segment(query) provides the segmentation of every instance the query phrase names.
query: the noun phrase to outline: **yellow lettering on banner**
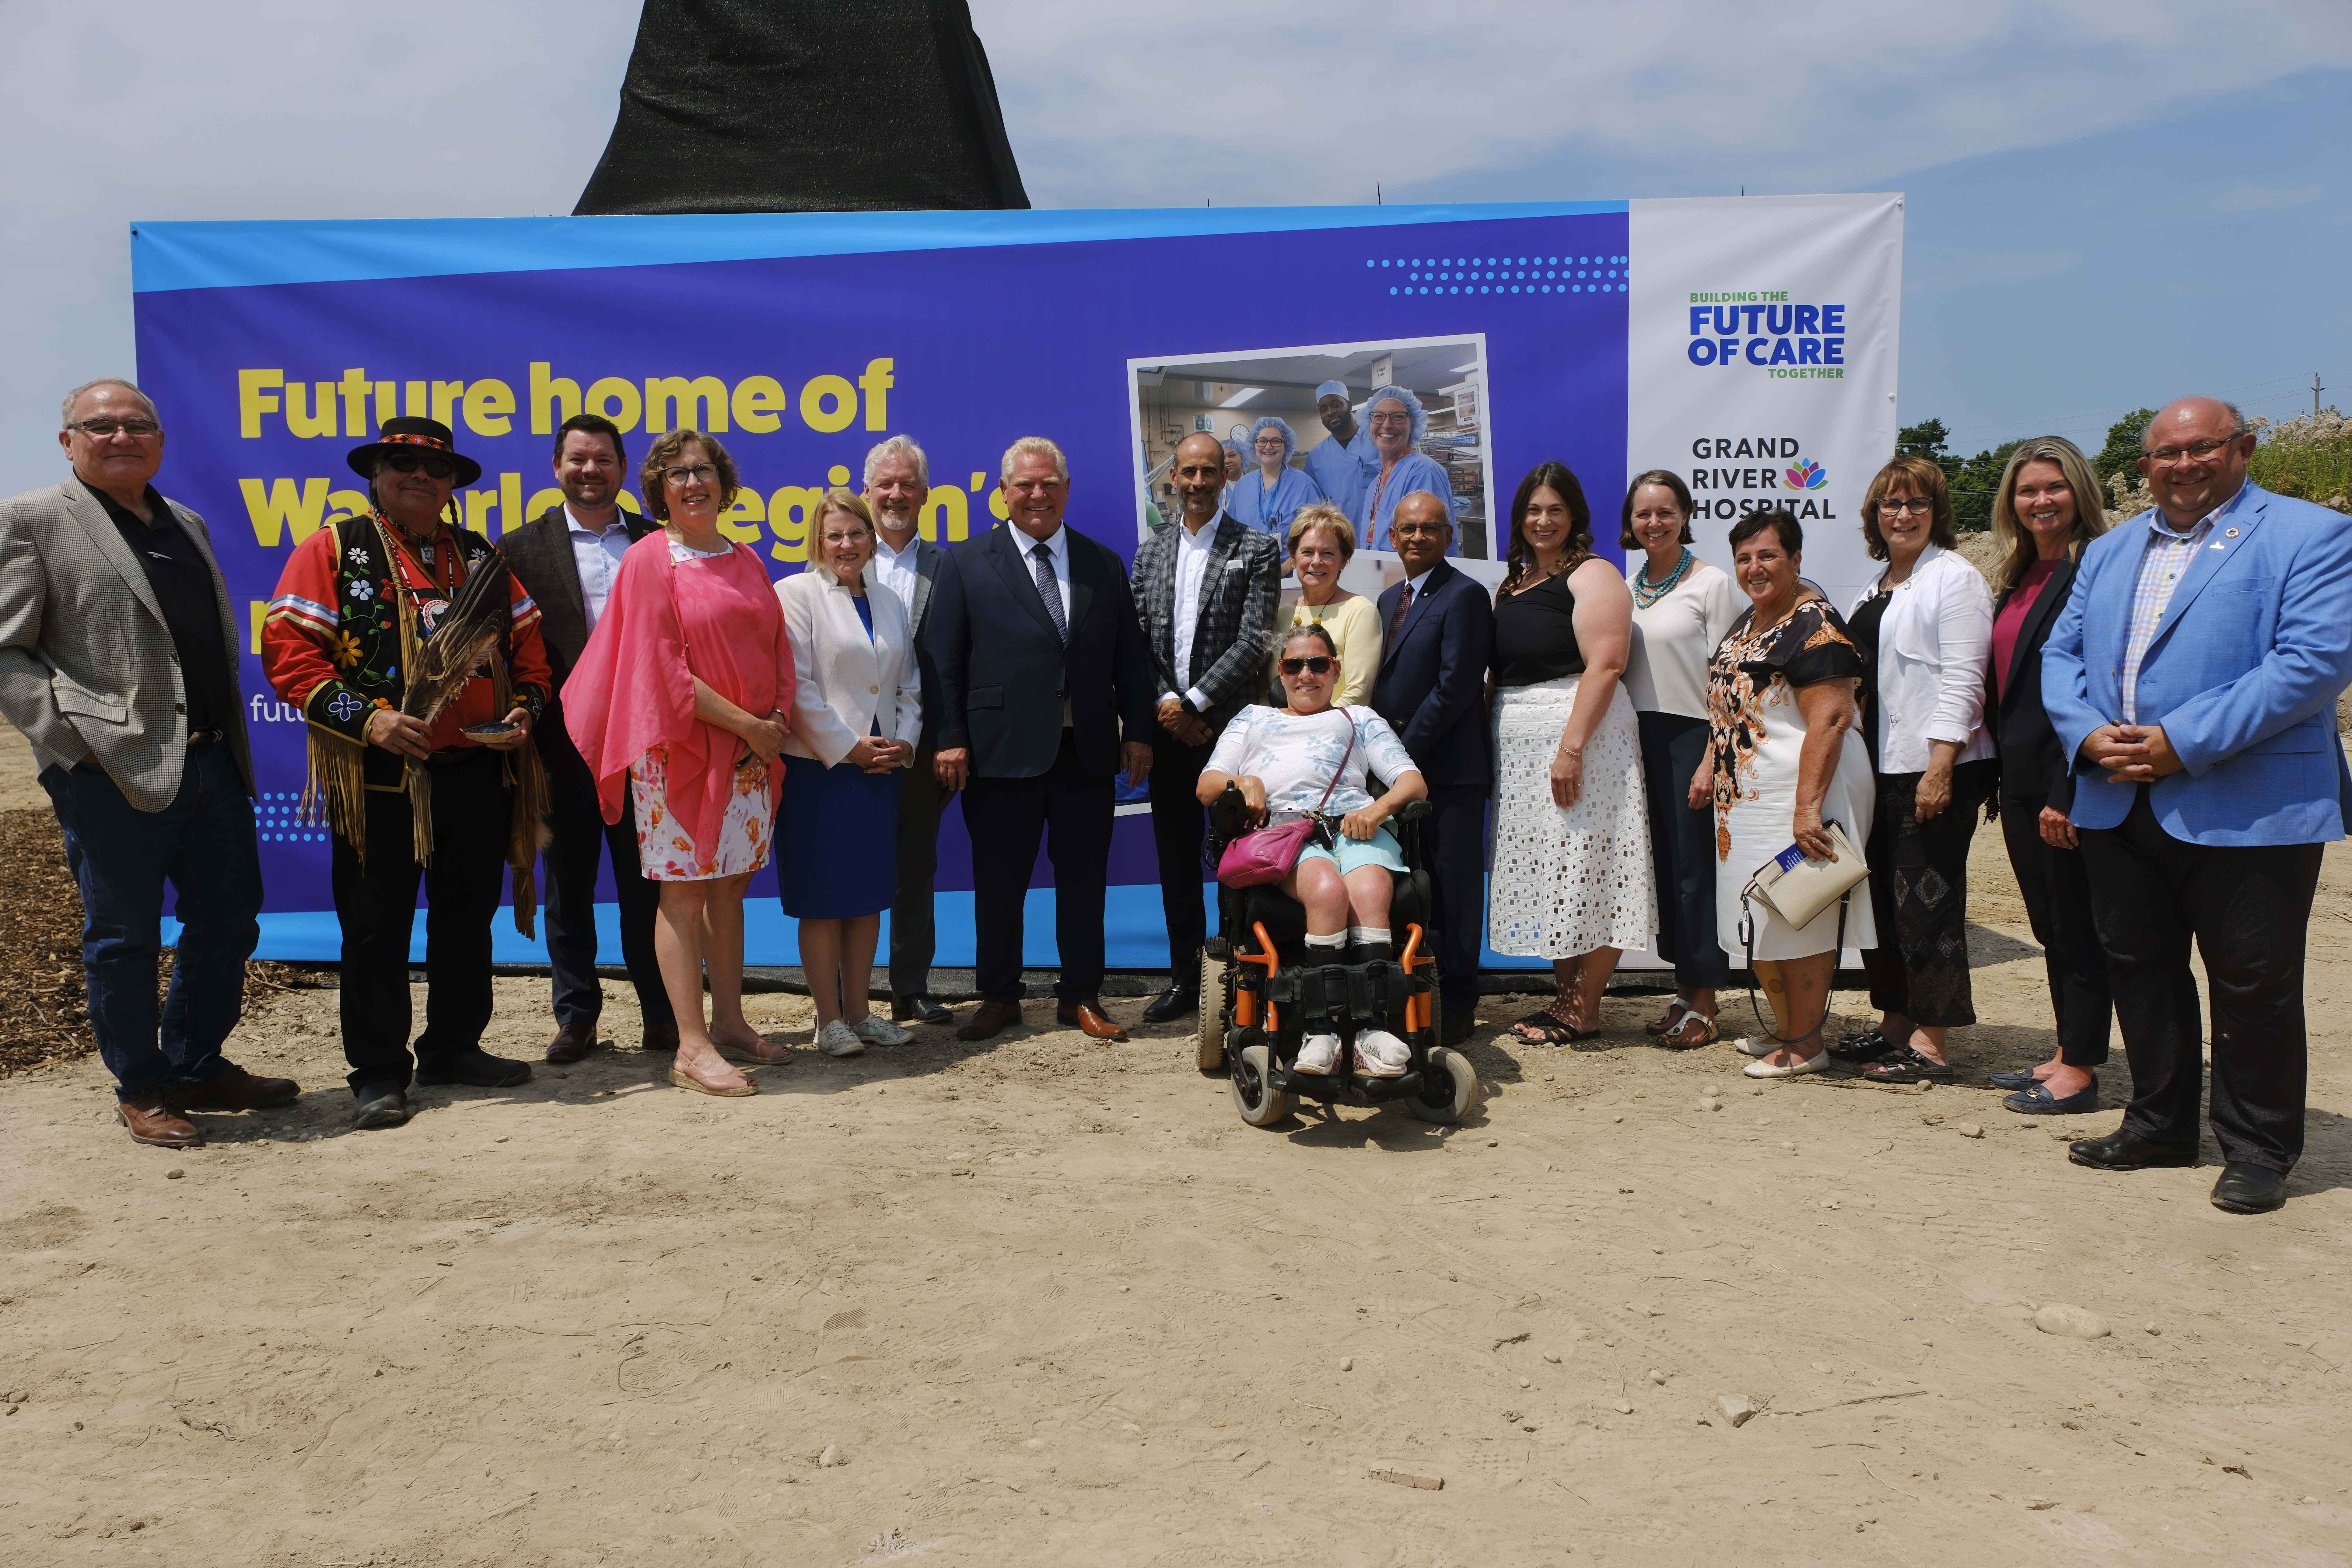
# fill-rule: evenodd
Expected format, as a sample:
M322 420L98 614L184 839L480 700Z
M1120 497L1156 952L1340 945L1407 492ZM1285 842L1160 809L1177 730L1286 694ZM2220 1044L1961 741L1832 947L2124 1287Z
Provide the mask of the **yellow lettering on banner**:
M835 464L828 468L826 477L828 485L835 487L845 487L849 484L850 474L846 465Z
M291 382L285 385L285 416L289 434L300 438L333 437L337 433L336 382L311 383ZM311 413L309 395L315 386L318 414L315 418Z
M764 375L752 375L737 384L731 395L731 409L736 427L744 432L759 434L773 433L780 427L781 420L777 412L790 407L790 396L774 378Z
M892 374L896 362L890 358L876 358L870 360L864 374L858 379L857 384L865 395L866 405L865 428L869 431L881 431L887 428L887 391L895 384Z
M513 531L528 521L528 515L523 511L521 491L522 477L518 471L500 474L499 488L502 514L501 534Z
M677 427L688 427L709 433L727 433L729 394L725 384L715 376L706 375L690 379L680 376L646 378L645 384L645 429L652 435L671 429L670 411L674 404L678 416Z
M369 517L371 513L370 497L365 490L332 489L326 498L329 515L323 520L327 523L339 524Z
M353 437L363 437L371 434L368 405L373 387L362 367L346 368L339 388L343 405L344 435Z
M734 500L718 520L717 527L723 535L739 542L754 543L761 535L761 523L766 511L760 492L747 487L739 491Z
M411 381L404 383L404 405L402 412L406 417L426 417L429 412L428 384L423 381Z
M974 494L978 494L987 486L988 476L981 471L972 471L970 476L969 488Z
M625 434L636 429L642 410L642 403L635 384L626 378L606 377L593 383L585 395L584 410L609 419Z
M824 374L812 378L801 391L798 406L801 418L811 428L821 433L835 433L844 429L856 419L857 400L856 390L848 380L835 374ZM824 406L828 399L834 406Z
M542 516L547 510L562 504L565 499L562 491L557 488L548 488L532 492L521 514L525 521Z
M268 601L253 600L248 602L250 624L250 652L257 657L261 651L261 634L267 613Z
M271 369L241 369L237 374L240 436L245 438L259 438L260 420L264 414L279 412L279 400L270 390L284 385L283 370Z
M495 491L480 490L464 491L464 524L467 529L488 537L491 532L488 521L489 513L501 510L501 496Z
M457 405L465 393L466 384L463 381L436 382L431 383L431 398L429 417L446 426L455 426Z
M374 384L374 412L377 428L398 413L396 400L399 384L391 380Z
M299 544L321 526L331 481L322 477L298 481L289 478L278 478L265 492L262 479L241 479L237 481L259 546L276 549L288 527L291 528L293 543Z
M617 502L621 509L642 518L642 509L636 497L630 491L624 489L617 493Z
M780 541L769 552L773 559L787 563L804 563L808 558L808 541L825 491L818 488L787 486L773 491L767 503L768 530Z
M582 412L582 397L578 383L569 378L551 377L549 362L534 362L530 364L530 433L543 436L551 435L562 420L568 420ZM557 407L561 412L561 421L556 416Z
M511 416L517 409L513 391L505 382L495 379L487 379L469 384L463 395L462 407L467 426L474 434L487 437L504 437L511 431Z
M923 539L938 543L942 536L942 518L944 521L944 538L950 542L963 542L969 535L967 498L962 490L951 485L943 485L931 489L925 503L919 512L919 532Z
M999 521L1009 521L1009 510L1003 489L1001 485L989 490L989 511Z

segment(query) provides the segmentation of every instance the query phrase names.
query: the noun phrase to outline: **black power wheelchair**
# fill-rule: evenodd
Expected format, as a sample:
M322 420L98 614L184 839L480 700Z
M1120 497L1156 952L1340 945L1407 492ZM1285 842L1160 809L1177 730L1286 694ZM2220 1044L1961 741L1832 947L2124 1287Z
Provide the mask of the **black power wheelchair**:
M1218 889L1219 926L1202 950L1197 1042L1198 1064L1203 1072L1225 1071L1240 1117L1250 1126L1269 1127L1287 1117L1299 1099L1366 1108L1400 1101L1418 1120L1446 1125L1468 1117L1480 1100L1475 1068L1458 1052L1440 1045L1439 994L1435 983L1432 884L1423 858L1420 826L1430 811L1426 802L1412 802L1390 818L1409 870L1396 878L1390 919L1396 957L1356 964L1307 963L1305 908L1273 886ZM1352 1051L1345 1048L1329 1074L1297 1073L1294 1066L1309 1024L1319 1024L1350 1042L1357 1028L1383 1027L1406 1042L1412 1059L1402 1077L1379 1079L1352 1072ZM1225 844L1248 828L1248 809L1238 788L1230 785L1210 809L1209 862L1213 867Z

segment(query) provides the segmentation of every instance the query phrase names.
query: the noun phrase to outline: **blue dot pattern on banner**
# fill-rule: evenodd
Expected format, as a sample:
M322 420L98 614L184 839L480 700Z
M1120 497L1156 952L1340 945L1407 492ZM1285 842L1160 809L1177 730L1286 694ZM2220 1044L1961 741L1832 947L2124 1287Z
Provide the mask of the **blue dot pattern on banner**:
M257 826L259 842L325 842L330 836L324 831L310 830L299 819L299 792L261 792L257 802Z
M1595 295L1627 292L1630 271L1627 257L1558 257L1408 258L1366 258L1367 268L1408 268L1406 283L1389 287L1391 296L1489 294Z

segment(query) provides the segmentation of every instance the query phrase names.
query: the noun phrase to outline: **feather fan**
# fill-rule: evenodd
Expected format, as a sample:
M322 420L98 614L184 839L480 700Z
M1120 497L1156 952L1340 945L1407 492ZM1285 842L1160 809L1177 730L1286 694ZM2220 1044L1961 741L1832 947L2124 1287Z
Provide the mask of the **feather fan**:
M415 655L399 710L430 724L455 700L466 682L497 648L510 615L509 571L502 557L495 552L485 559L465 583Z

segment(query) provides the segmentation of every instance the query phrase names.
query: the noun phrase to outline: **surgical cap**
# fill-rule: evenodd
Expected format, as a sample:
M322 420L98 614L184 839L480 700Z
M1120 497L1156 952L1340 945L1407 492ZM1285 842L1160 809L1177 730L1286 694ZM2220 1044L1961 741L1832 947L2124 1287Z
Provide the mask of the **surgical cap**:
M1364 406L1365 418L1368 426L1372 413L1379 404L1392 401L1400 403L1409 411L1412 418L1412 447L1417 450L1426 437L1428 423L1427 412L1416 395L1408 388L1402 385L1391 385L1377 389L1370 394Z
M1318 385L1315 391L1315 398L1318 404L1325 396L1337 395L1352 402L1349 390L1343 382L1337 380L1328 380Z
M1284 461L1287 461L1297 449L1297 438L1295 431L1286 421L1277 416L1268 416L1258 418L1251 427L1252 450L1245 454L1245 460L1255 459L1255 444L1258 436L1269 428L1280 434L1284 443Z

